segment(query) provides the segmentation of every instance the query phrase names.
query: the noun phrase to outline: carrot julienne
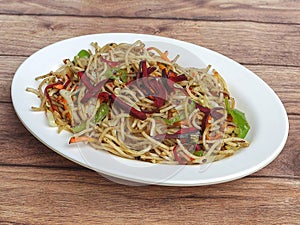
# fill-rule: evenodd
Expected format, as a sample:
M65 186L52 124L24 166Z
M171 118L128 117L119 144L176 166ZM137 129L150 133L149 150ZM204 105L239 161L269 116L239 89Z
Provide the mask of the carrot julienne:
M59 131L66 130L74 134L69 140L70 144L81 142L89 144L96 149L100 149L125 158L154 163L198 165L222 159L236 153L240 149L250 144L245 138L250 127L244 113L235 108L235 102L228 89L225 81L217 71L211 69L211 64L204 68L183 67L176 62L179 56L172 60L169 56L169 50L161 50L153 46L147 48L143 42L138 40L134 43L109 43L101 47L96 43L91 43L94 50L81 50L73 59L63 59L63 65L57 70L36 78L42 81L37 89L27 88L29 92L36 94L41 101L39 108L47 112L49 123L57 125Z

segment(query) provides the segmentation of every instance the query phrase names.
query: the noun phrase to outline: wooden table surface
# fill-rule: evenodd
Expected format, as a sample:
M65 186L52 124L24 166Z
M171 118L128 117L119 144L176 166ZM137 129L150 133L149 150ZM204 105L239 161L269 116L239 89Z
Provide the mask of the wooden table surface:
M176 0L165 1L153 0L142 1L128 0L103 1L89 0L54 0L0 1L0 108L0 224L185 224L300 224L300 78L300 1L290 0L249 1L235 0L231 1L219 0L192 1ZM270 164L256 173L241 179L217 185L189 187L142 186L138 187L122 185L109 181L95 172L78 165L57 154L42 144L27 131L15 114L12 104L10 93L11 82L15 72L22 62L33 53L43 47L64 39L81 35L107 32L126 32L151 34L174 38L193 43L219 52L237 61L251 70L266 82L279 96L287 110L290 126L289 137L281 154Z

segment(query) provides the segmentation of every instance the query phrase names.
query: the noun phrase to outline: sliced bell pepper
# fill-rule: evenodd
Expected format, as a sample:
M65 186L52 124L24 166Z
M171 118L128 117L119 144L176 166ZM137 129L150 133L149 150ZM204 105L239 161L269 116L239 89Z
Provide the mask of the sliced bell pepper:
M231 108L228 98L225 98L225 104L227 112L227 113L231 115L233 123L237 125L237 126L234 131L237 135L238 137L243 138L245 137L250 129L250 125L248 123L244 113L237 109Z
M74 57L74 61L76 62L78 58L89 58L90 56L90 54L87 50L83 49L82 50L78 52L78 54Z
M90 53L86 50L83 49L76 55L80 57L78 58L89 58L90 57Z
M110 109L108 105L106 103L102 103L99 107L95 115L95 121L96 123L99 122L105 118L108 114Z
M72 131L75 133L76 133L80 132L86 128L86 122L82 122L82 123L76 126L72 127Z

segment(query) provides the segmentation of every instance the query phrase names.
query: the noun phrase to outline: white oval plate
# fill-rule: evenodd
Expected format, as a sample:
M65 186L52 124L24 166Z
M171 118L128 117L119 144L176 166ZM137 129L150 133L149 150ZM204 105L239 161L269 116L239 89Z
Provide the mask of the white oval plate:
M289 126L286 111L279 98L269 86L255 74L236 62L216 52L190 43L163 37L139 34L115 33L104 33L77 37L58 42L41 49L25 60L16 72L12 82L11 94L14 107L18 116L27 129L39 140L54 151L75 162L98 172L103 175L123 180L147 184L178 186L188 186L205 185L226 182L246 176L264 167L274 160L283 148L287 138ZM179 63L184 66L203 67L210 64L223 76L227 83L232 96L236 97L237 108L245 112L251 129L246 138L250 141L251 145L230 157L210 164L198 166L170 165L159 165L120 158L103 151L96 150L86 145L69 145L68 141L71 135L67 132L57 133L57 128L52 128L48 126L44 112L32 112L30 107L39 105L39 99L34 95L25 91L25 87L37 87L38 83L33 79L37 76L58 68L64 58L72 58L82 49L92 49L89 43L97 41L101 45L112 42L118 43L123 42L132 43L137 40L141 40L148 46L156 46L163 50L168 50L171 58L177 54L181 55Z

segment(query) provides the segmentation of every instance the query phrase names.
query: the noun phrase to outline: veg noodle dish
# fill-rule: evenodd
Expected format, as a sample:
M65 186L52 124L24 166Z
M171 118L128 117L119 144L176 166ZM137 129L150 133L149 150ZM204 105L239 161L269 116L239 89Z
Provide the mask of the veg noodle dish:
M154 163L173 164L201 164L216 161L235 154L238 150L250 144L245 138L250 128L244 113L235 108L235 100L230 94L225 81L218 72L212 69L210 65L205 68L195 68L183 67L177 63L179 55L172 59L168 58L168 51L162 50L155 47L146 47L144 43L138 40L134 43L109 43L101 47L96 43L91 43L92 49L82 50L72 59L63 59L63 65L58 69L35 79L40 82L37 89L29 87L26 90L37 95L41 102L39 107L32 107L32 111L45 111L50 126L58 127L58 131L66 130L72 133L69 144L82 143L91 145L94 149L103 150L124 158Z

